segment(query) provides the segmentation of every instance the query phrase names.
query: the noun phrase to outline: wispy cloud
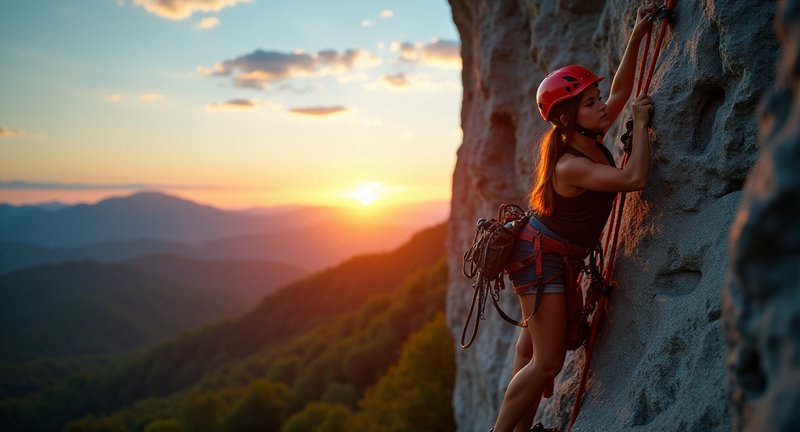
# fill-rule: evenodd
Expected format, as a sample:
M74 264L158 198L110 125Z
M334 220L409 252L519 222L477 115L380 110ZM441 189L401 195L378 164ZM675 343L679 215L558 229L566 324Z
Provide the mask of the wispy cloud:
M380 12L379 17L385 19L386 19L390 18L394 16L394 12L392 10L386 9ZM372 20L368 19L364 19L361 23L362 27L366 28L374 26L374 22Z
M427 74L409 74L401 72L396 74L382 75L374 82L367 85L366 88L370 90L387 89L394 91L459 91L461 88L458 83L445 81L441 82L434 81Z
M409 131L402 131L401 133L397 134L397 139L405 141L409 141L415 139L416 139L416 136L413 132Z
M133 4L141 6L147 11L163 18L175 20L182 20L188 18L195 12L217 12L226 7L231 7L241 3L248 3L252 0L133 0Z
M189 190L240 190L251 189L255 190L261 188L248 188L211 185L162 184L146 183L97 183L44 181L40 182L34 181L14 180L12 181L0 181L0 190L131 190L154 189Z
M26 136L27 132L23 130L15 130L1 126L0 127L0 138L6 138L19 137Z
M194 27L197 30L205 30L214 28L220 26L221 22L218 18L214 17L207 17L200 20Z
M290 113L302 115L321 117L337 114L344 113L350 110L343 106L312 106L310 107L303 107L293 108L289 110Z
M383 75L379 77L379 81L391 87L402 88L407 86L410 84L406 74L404 73L399 73L392 75Z
M165 98L162 94L154 93L146 93L139 96L142 101L148 102L159 101L165 99Z
M300 51L288 53L273 51L257 50L249 54L217 64L212 67L198 67L197 72L203 75L232 77L235 85L241 87L262 89L272 83L298 77L314 77L343 74L358 68L372 67L381 63L381 59L365 50L355 49L342 52L331 50L320 51L316 54L311 54Z
M107 94L103 95L103 100L114 103L120 102L122 100L122 96L118 94L113 93L111 94Z
M225 102L209 104L207 107L207 111L228 111L237 110L241 111L246 110L253 110L261 106L261 103L259 101L250 99L232 99Z
M293 83L287 82L275 87L277 90L282 91L291 92L295 94L305 94L324 90L325 86L317 83L317 84L301 86L294 85Z
M396 43L392 44L391 49L399 53L399 59L404 62L416 63L449 69L461 68L462 64L460 53L460 43L456 41L439 40L435 40L426 44L421 43L413 44L408 42Z

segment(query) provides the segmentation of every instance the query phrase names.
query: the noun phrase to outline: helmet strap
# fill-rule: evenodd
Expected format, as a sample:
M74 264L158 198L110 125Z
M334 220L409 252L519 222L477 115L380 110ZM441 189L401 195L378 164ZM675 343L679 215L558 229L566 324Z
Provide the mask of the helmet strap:
M592 139L598 143L602 143L606 133L601 130L592 131L584 128L575 122L573 129L578 133L591 139Z

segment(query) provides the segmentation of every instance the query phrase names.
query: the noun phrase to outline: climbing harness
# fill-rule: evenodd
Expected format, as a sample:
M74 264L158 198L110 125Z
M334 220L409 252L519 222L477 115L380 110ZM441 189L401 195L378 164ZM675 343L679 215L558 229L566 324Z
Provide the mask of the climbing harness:
M529 321L539 309L544 286L564 276L567 311L567 348L572 351L583 345L589 333L588 318L591 314L591 305L585 304L576 271L593 269L591 279L600 281L602 277L596 261L602 268L602 251L598 245L589 249L542 234L527 222L533 214L514 204L505 204L499 207L497 219L479 219L472 245L465 251L462 269L465 276L473 281L473 297L461 335L461 348L468 348L476 337L480 320L485 319L484 313L486 300L490 298L500 316L506 321L516 326L527 327ZM513 274L531 266L535 268L536 277L534 282L516 287L520 291L536 287L536 300L530 316L519 321L512 318L501 309L498 303L500 291L505 289L505 274ZM564 271L544 277L543 258L544 254L556 254L564 259ZM532 253L526 257L518 260L511 260L517 240L532 244ZM470 322L477 306L478 310L469 340L466 340ZM583 263L588 255L590 264L587 268Z
M532 315L538 310L542 296L544 286L563 276L567 308L567 341L566 346L568 350L574 350L581 346L588 336L589 324L581 287L577 280L578 272L585 268L584 263L587 256L598 249L588 248L565 242L543 234L528 224L523 229L519 236L519 240L533 244L533 252L527 257L511 263L506 270L508 274L512 274L530 266L534 266L536 277L534 282L516 287L520 292L536 286L536 298ZM543 276L543 258L544 254L555 254L562 258L564 270L547 278Z
M567 431L570 431L576 420L580 410L583 393L585 391L589 368L597 336L603 317L608 296L608 289L611 285L618 239L626 193L620 193L615 201L607 229L604 247L608 261L605 265L603 276L603 283L601 288L594 290L597 298L590 301L587 293L587 305L594 302L595 315L592 317L591 328L586 345L584 365L581 373L574 406ZM675 21L675 9L677 0L666 0L665 4L659 7L650 20L659 19L659 32L653 52L643 90L641 86L643 73L647 59L652 31L647 34L641 62L635 97L639 97L640 91L647 93L657 62L663 39L668 25ZM632 135L633 121L629 119L626 123L626 131L621 137L625 154L623 158L622 167L626 166L632 147Z

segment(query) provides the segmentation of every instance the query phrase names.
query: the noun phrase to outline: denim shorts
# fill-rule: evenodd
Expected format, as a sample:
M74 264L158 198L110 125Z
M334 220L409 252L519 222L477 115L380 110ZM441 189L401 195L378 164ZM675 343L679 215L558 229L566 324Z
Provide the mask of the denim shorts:
M543 293L547 294L554 293L565 293L564 266L565 265L563 256L551 253L547 253L542 256L542 266L543 280L554 279L543 285ZM531 294L536 294L538 288L536 284L536 269L534 264L510 275L509 277L516 293L520 295ZM533 253L533 243L525 241L517 241L512 260L515 261L525 259ZM538 220L531 216L529 225L544 235L563 241L565 240L554 233Z

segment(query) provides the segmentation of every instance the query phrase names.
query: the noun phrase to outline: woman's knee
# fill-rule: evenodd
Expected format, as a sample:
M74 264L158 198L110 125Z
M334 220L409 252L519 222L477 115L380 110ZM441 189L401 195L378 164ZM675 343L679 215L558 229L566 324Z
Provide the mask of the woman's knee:
M563 367L564 361L564 356L559 357L561 358L539 359L538 357L534 363L534 366L540 376L543 376L546 380L550 380L554 378L559 374Z
M521 332L517 340L515 347L515 351L517 358L531 360L533 353L533 346L529 336L526 332Z

